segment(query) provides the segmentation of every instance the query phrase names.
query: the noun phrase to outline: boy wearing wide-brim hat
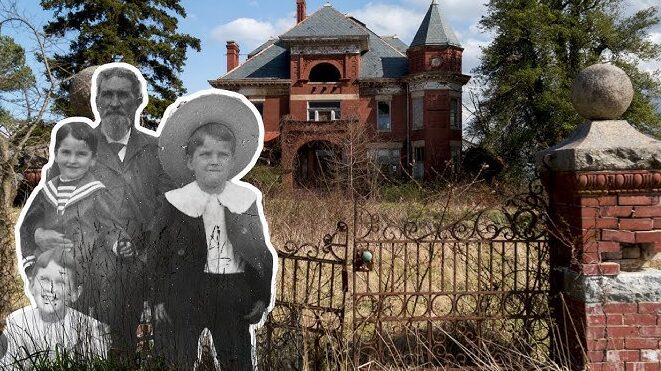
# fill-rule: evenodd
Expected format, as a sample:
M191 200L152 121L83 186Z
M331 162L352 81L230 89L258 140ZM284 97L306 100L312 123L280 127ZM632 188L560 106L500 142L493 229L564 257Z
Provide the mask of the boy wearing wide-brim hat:
M234 93L213 89L180 99L167 110L160 128L160 156L164 169L181 187L165 194L167 201L157 215L151 233L150 263L154 266L155 341L163 356L175 361L182 370L191 368L197 353L197 340L204 327L211 331L220 363L224 370L253 370L251 325L259 322L270 305L275 255L268 242L261 204L261 194L255 188L236 180L255 163L263 142L263 127L256 110L244 97Z

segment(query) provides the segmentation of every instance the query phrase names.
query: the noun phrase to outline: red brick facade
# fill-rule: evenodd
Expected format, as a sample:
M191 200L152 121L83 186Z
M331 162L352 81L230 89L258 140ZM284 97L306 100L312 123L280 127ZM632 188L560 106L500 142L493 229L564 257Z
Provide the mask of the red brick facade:
M260 103L267 137L274 138L279 136L282 153L282 164L286 183L295 184L297 156L307 156L298 152L301 138L314 142L334 143L338 134L334 129L329 137L326 130L314 130L315 125L323 127L337 118L311 117L314 103L330 102L339 104L340 120L351 120L368 131L372 150L387 148L393 151L399 150L400 170L411 173L417 161L418 176L432 177L446 170L449 160L459 161L462 141L462 88L470 78L462 73L462 48L452 41L441 44L421 44L407 49L401 41L390 41L369 32L359 21L335 11L328 5L309 17L305 17L305 1L296 1L299 21L293 29L280 36L278 45L268 47L274 56L260 56L258 52L252 53L243 66L210 83L215 87L237 91L247 96L251 101ZM354 35L318 35L307 25L311 22L322 28L326 24L318 19L334 18L335 23L351 22L349 28ZM379 102L388 106L389 128L378 127ZM278 78L253 78L249 71L253 67L274 73ZM314 79L313 75L316 68L325 68L333 78ZM443 24L424 24L433 29L444 29ZM433 2L428 12L435 12L437 5ZM260 62L259 57L278 62ZM288 130L285 125L295 125L294 130ZM302 134L303 127L309 132ZM297 137L284 138L293 134Z

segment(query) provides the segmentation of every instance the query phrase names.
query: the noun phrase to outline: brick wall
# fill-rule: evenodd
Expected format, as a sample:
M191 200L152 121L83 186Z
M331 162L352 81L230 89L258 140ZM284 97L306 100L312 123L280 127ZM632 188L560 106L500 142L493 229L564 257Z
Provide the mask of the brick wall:
M661 253L661 171L604 171L598 172L565 172L547 173L544 180L550 197L552 218L555 222L557 235L551 241L553 253L551 264L556 268L552 274L554 297L552 304L561 335L559 348L567 351L576 369L586 366L589 370L661 370L661 302L653 295L661 289L639 281L637 274L645 275L649 267L659 266L656 256ZM612 291L607 284L618 282ZM628 294L628 289L638 294Z

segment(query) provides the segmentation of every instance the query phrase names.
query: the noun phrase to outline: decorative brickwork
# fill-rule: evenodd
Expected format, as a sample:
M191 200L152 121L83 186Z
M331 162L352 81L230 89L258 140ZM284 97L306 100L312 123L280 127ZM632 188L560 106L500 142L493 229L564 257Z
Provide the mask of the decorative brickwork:
M567 350L577 368L584 363L592 370L661 370L661 302L654 301L655 287L643 285L633 278L630 285L625 284L611 292L600 284L626 276L629 271L646 272L645 267L659 265L652 259L661 252L661 171L614 171L609 172L559 172L546 174L545 183L550 195L552 214L558 228L558 237L552 241L552 263L556 268L567 267L553 272L554 287L558 294L554 299L556 318L562 333L569 334L557 345ZM636 284L641 286L639 295L626 291ZM661 279L656 282L656 292L661 291ZM586 283L593 278L596 288Z

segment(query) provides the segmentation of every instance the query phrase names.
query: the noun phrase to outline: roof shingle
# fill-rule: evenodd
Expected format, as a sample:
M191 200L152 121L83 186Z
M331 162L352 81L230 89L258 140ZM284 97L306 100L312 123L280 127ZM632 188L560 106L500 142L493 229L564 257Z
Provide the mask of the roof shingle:
M437 2L434 0L430 6L410 46L411 47L426 45L436 45L445 46L450 45L459 47L461 46L456 36L450 26L444 15L439 11Z
M346 37L350 38L357 37L367 37L368 33L363 28L329 5L325 5L319 10L312 14L288 31L281 35L281 39L314 38L329 38Z

